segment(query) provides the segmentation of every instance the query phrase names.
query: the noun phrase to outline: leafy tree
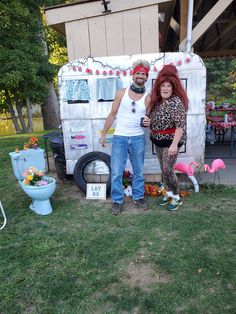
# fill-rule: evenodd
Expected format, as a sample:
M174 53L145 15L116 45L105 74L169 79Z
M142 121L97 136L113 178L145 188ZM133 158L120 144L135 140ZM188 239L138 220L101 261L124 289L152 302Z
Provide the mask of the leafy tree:
M226 83L226 88L230 89L232 91L232 95L234 99L235 102L236 94L236 61L234 58L231 62L231 69L229 73L228 79Z
M216 101L229 100L235 95L236 87L236 76L235 67L236 63L234 59L212 59L210 60L206 60L205 63L207 70L207 95L208 99L211 99Z
M57 72L57 67L49 62L47 52L43 26L42 21L41 9L42 5L47 5L46 1L34 0L11 0L7 1L1 1L0 6L0 33L1 37L0 46L0 86L1 96L0 107L7 107L13 120L17 120L13 107L16 107L20 117L22 107L27 107L28 123L27 128L22 124L22 131L32 131L32 122L31 105L34 103L40 103L44 109L42 111L44 115L44 121L46 121L45 129L58 127L59 123L59 112L57 100L53 84L52 83L53 78ZM20 127L15 123L16 132L20 132ZM50 6L53 1L47 1Z

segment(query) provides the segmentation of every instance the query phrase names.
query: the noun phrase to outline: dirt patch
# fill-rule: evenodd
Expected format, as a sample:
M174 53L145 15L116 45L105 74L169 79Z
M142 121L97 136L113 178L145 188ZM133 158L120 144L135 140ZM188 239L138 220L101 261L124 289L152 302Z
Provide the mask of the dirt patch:
M80 191L76 185L71 181L61 182L63 181L58 181L57 184L57 199L62 200L70 200L68 199L79 200L84 199L85 197L84 193Z
M73 199L74 201L79 200L81 205L87 203L88 201L85 194L79 189L73 181L74 180L63 181L57 180L57 188L56 193L55 195L58 200L63 200L65 201ZM137 214L141 212L145 213L149 211L143 211L138 208L137 207L133 202L131 197L125 197L122 209L122 214L126 215L131 213L133 214ZM93 202L98 207L100 207L106 209L111 209L112 207L112 200L109 194L105 200L89 200L89 202Z
M137 287L142 289L146 291L150 291L151 289L151 285L156 283L160 283L165 284L169 282L170 282L170 276L164 274L158 273L157 274L150 263L144 264L131 262L126 269L124 274L121 279L123 283L130 285L132 287Z
M128 196L129 197L125 197L122 210L122 214L127 215L132 213L133 214L137 214L141 213L145 214L149 212L148 210L144 211L138 208L133 202L132 198Z

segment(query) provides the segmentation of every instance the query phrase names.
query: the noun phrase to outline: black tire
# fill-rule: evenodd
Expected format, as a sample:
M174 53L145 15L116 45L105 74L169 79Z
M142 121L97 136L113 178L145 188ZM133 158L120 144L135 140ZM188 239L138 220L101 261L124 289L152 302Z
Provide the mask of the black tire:
M87 165L91 162L96 160L101 161L105 163L109 170L109 177L107 182L106 183L106 189L108 194L110 192L111 184L111 170L110 163L111 159L109 155L102 152L90 152L81 157L77 162L74 169L74 180L76 184L80 189L82 191L85 193L87 184L84 174L84 170Z

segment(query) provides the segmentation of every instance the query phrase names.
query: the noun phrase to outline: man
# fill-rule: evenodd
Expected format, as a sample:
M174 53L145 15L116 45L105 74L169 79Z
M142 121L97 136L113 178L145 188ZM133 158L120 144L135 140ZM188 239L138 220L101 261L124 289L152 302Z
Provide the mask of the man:
M138 60L132 65L133 69L133 74L132 76L133 82L129 89L120 89L117 93L113 102L111 111L106 119L102 133L100 142L102 146L106 146L106 134L116 118L116 126L112 142L111 165L111 195L113 202L112 214L119 215L121 212L124 196L122 179L123 181L123 173L127 161L128 153L133 170L132 189L133 203L143 210L147 210L148 206L144 200L144 176L143 171L144 165L145 143L145 138L144 131L140 124L141 117L144 117L149 108L150 96L146 93L145 86L148 76L150 65L148 61L144 60ZM143 123L144 126L149 126L150 122L149 118L145 116Z

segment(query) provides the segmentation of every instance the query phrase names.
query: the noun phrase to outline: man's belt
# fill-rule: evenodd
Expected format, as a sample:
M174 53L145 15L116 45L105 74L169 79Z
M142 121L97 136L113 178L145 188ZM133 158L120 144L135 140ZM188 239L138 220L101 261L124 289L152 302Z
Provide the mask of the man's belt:
M152 130L151 133L154 134L174 134L176 130L176 128L168 128L170 129L160 130Z

